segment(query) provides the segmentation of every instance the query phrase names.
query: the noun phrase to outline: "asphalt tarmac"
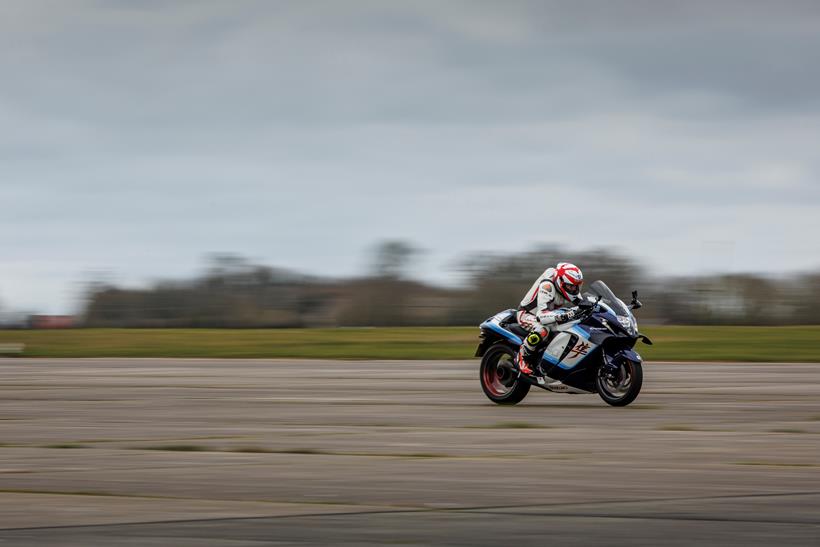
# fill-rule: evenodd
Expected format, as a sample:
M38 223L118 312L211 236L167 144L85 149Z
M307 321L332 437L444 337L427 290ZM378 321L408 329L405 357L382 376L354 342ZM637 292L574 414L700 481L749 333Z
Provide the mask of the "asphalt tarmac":
M611 408L594 395L551 394L536 389L517 407L493 406L480 391L476 361L400 362L130 359L68 360L0 359L0 544L5 545L519 545L820 545L820 364L645 364L644 391L629 408Z

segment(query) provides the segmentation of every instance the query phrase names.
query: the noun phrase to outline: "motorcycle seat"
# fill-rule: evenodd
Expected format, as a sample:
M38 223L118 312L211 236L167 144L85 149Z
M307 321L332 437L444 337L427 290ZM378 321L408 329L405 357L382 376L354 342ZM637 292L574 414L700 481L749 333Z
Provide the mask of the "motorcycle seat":
M525 337L529 334L529 331L520 325L517 321L516 314L512 314L510 318L501 323L501 327L502 326L511 332L523 339Z
M515 334L521 338L525 338L530 332L517 323L511 323L505 327L511 332Z
M501 322L500 325L523 340L530 332L518 323L516 314L512 314L509 318ZM555 332L550 331L545 341L546 344L555 337Z

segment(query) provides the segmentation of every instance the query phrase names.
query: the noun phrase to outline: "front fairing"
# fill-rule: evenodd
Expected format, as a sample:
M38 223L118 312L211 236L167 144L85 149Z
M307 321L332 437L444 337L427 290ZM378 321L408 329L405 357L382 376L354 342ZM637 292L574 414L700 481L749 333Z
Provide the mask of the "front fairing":
M583 321L583 326L587 327L603 329L612 334L619 335L623 335L627 336L631 334L629 329L621 322L617 316L608 310L603 310L598 312L594 312L590 317Z
M596 281L591 284L589 293L585 294L585 298L597 302L596 311L590 319L598 322L602 328L606 328L616 334L637 338L639 334L637 322L631 309L611 291L607 285L601 281Z
M577 326L589 332L590 341L601 346L608 338L621 338L633 345L637 339L637 330L633 331L622 322L617 315L608 310L603 310L594 313Z

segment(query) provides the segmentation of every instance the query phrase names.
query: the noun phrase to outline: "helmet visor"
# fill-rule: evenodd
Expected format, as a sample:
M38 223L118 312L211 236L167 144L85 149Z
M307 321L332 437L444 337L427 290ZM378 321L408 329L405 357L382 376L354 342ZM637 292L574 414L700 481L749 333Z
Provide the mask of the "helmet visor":
M567 294L574 296L579 294L580 290L580 284L577 285L569 283L564 283L563 287Z

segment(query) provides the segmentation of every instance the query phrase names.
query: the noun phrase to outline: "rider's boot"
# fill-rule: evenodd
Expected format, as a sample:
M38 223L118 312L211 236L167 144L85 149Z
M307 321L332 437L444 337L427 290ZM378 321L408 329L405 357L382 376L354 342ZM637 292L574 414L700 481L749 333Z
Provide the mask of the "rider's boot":
M530 375L534 372L527 362L527 357L525 357L525 348L522 346L517 354L516 353L515 363L518 369L524 374Z

